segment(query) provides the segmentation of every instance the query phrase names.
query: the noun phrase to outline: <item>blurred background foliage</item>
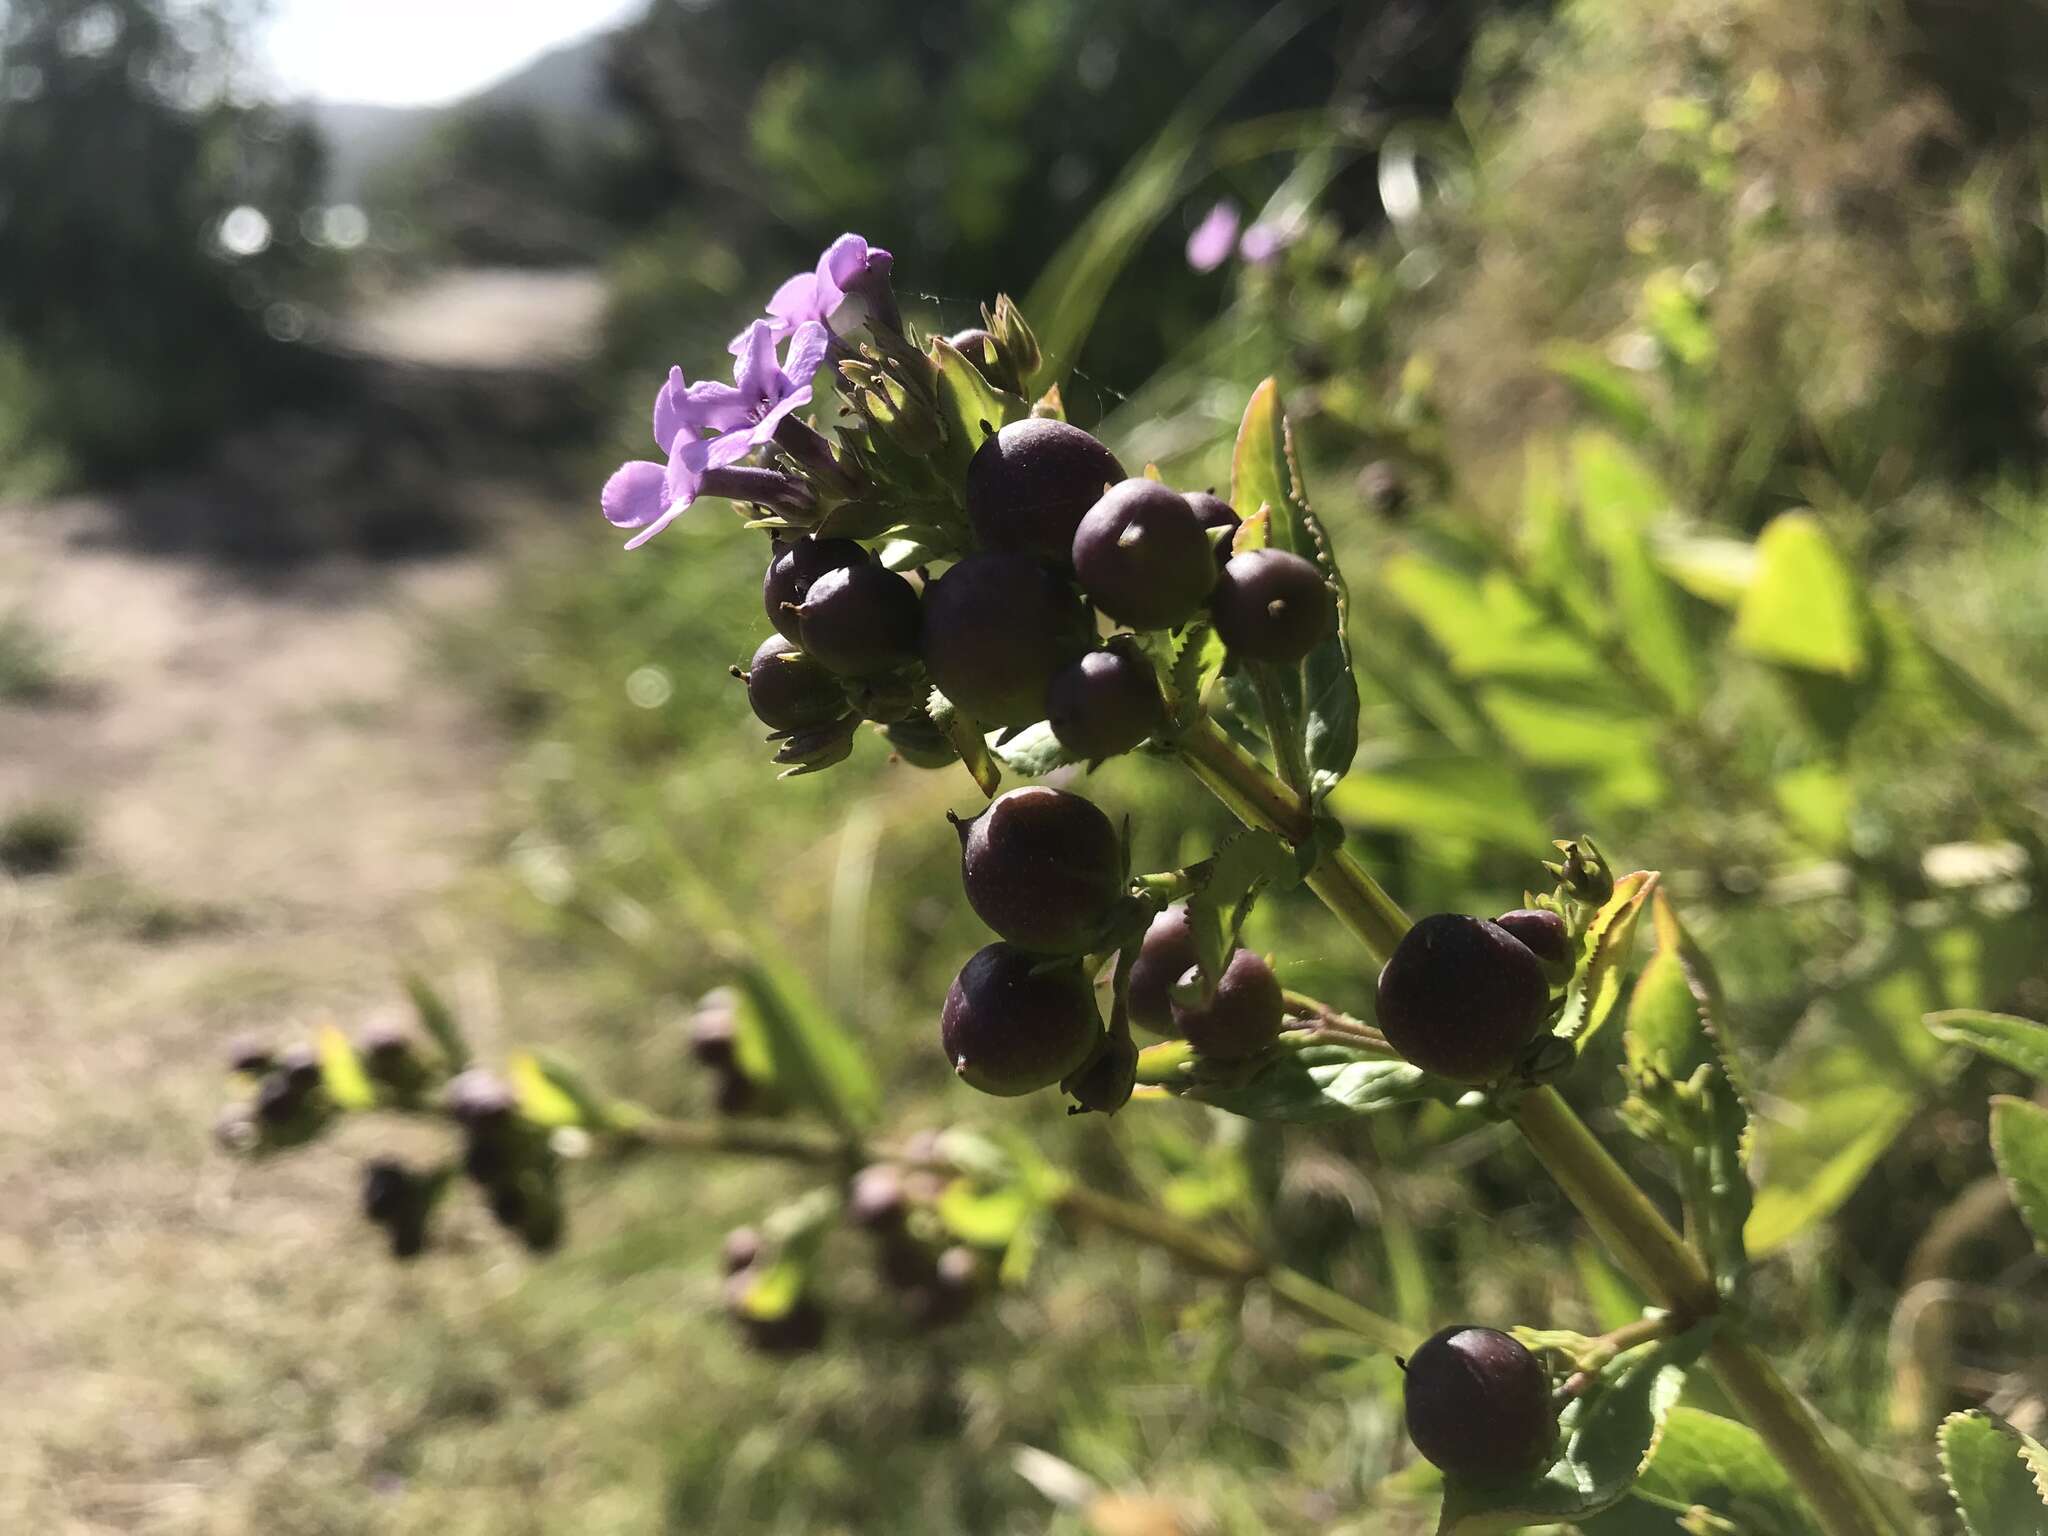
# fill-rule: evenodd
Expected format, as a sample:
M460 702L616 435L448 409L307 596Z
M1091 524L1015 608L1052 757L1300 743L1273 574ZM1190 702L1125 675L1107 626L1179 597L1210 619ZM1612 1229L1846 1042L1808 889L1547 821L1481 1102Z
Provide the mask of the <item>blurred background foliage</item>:
M243 419L272 373L326 365L264 327L280 293L312 306L428 262L604 263L611 307L588 378L611 436L573 449L591 485L642 445L645 398L669 363L714 374L741 319L843 227L890 247L914 319L950 331L1002 289L1051 337L1075 418L1183 486L1216 484L1249 387L1277 373L1351 585L1366 747L1333 805L1411 911L1516 906L1551 838L1592 832L1617 868L1660 868L1726 987L1760 1122L1759 1330L1926 1522L1943 1508L1925 1433L1944 1409L1985 1403L2039 1432L2048 1410L2038 1263L2012 1216L1966 1201L1988 1172L1983 1096L2019 1080L1936 1045L1920 1014L1961 1004L2048 1015L2041 928L2048 509L2039 483L2048 382L2048 8L2034 0L1573 0L1552 6L1041 0L857 7L666 0L590 57L602 108L571 115L535 89L459 108L356 188L380 235L350 264L301 234L325 173L309 132L225 89L231 51L144 5L14 0L0 92L0 452L8 465L115 475ZM580 505L518 552L504 607L441 648L517 733L498 843L474 898L569 1004L511 1026L674 1114L706 1109L670 1022L724 971L727 936L790 960L873 1055L906 1129L963 1119L1023 1128L1085 1175L1244 1228L1313 1274L1420 1328L1464 1315L1597 1329L1632 1314L1633 1298L1500 1128L1442 1108L1314 1135L1161 1109L1068 1123L1054 1105L965 1102L930 1044L936 1001L979 933L958 894L947 808L972 798L966 778L891 765L875 739L833 773L777 785L729 665L754 649L762 539L707 511L630 558ZM1049 1257L1031 1286L939 1346L906 1337L850 1248L833 1347L815 1365L752 1365L716 1326L715 1234L790 1186L782 1171L639 1164L578 1181L574 1237L454 1353L416 1352L396 1330L367 1356L412 1417L368 1462L320 1438L349 1400L302 1410L301 1530L366 1530L361 1478L402 1477L406 1528L532 1528L817 1530L1377 1531L1427 1527L1400 1499L1388 1361L1349 1359L1249 1301L1101 1246ZM1166 767L1119 760L1090 789L1134 818L1140 868L1199 855L1226 825ZM1371 983L1319 908L1266 903L1249 931L1301 989L1362 1007ZM1294 235L1276 259L1191 272L1186 234L1224 196ZM1010 1465L1016 1446L1043 1446L1130 1500L1056 1512ZM1905 1303L1927 1282L1984 1286L1938 1329ZM247 206L274 232L262 251L223 260L223 219ZM1598 1122L1620 1096L1592 1069L1572 1089ZM78 44L84 11L121 17L113 43ZM227 1404L218 1433L262 1434L258 1414ZM444 1271L485 1261L460 1232ZM468 1481L524 1492L465 1503Z

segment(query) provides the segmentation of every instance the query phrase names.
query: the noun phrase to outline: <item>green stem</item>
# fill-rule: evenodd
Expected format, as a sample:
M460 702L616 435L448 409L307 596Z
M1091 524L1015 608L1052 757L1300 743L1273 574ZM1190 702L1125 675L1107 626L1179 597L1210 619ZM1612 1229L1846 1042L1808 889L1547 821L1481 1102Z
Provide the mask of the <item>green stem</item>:
M1718 1290L1701 1259L1554 1090L1539 1085L1520 1095L1512 1118L1542 1162L1634 1280L1669 1310L1696 1319L1719 1310ZM1828 1536L1891 1536L1891 1521L1858 1467L1835 1450L1814 1413L1780 1378L1768 1360L1729 1329L1719 1331L1707 1354L1716 1375L1801 1490ZM1241 821L1300 843L1312 834L1311 810L1304 800L1203 716L1176 743L1191 769ZM1306 883L1375 957L1383 960L1411 924L1403 911L1341 847L1322 857Z
M1272 832L1298 845L1313 837L1313 816L1304 800L1230 739L1212 720L1204 715L1185 731L1175 744L1192 770L1245 825ZM1376 959L1385 960L1411 924L1400 908L1344 848L1339 847L1322 856L1305 882Z
M1163 1249L1195 1268L1238 1283L1259 1280L1300 1310L1397 1353L1409 1353L1420 1341L1410 1330L1290 1268L1275 1263L1251 1246L1189 1226L1154 1208L1124 1202L1074 1184L1057 1201L1056 1208L1063 1214Z

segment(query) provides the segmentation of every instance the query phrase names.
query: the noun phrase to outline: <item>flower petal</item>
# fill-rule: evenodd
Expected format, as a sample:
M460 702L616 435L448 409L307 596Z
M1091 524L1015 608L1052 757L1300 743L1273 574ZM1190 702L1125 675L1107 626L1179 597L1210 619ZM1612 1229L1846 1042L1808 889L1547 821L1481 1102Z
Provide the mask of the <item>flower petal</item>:
M750 446L759 446L772 440L776 427L782 419L811 401L813 397L813 387L808 383L803 383L773 405L747 435L750 439Z
M853 280L867 269L871 248L864 237L848 232L837 238L821 255L816 274L822 286L829 285L834 291L843 291Z
M1241 217L1236 203L1226 199L1216 203L1190 236L1186 248L1186 260L1193 270L1204 273L1214 270L1228 258L1237 238Z
M743 425L749 420L750 399L732 385L708 381L700 381L687 387L681 405L682 424L697 431L724 432ZM673 436L665 448L673 453L675 445Z
M1238 253L1241 259L1252 265L1263 265L1272 260L1299 237L1299 225L1294 223L1258 222L1247 228L1238 244Z
M794 275L783 283L769 300L765 311L772 319L782 322L784 329L806 320L823 320L828 312L817 274L806 272ZM741 338L736 338L733 348L735 355L739 355ZM836 301L836 291L831 296Z
M653 410L653 432L657 448L665 454L671 450L675 437L687 423L687 418L680 414L681 401L686 387L683 373L679 366L672 366L665 384L657 393Z
M781 371L776 362L774 333L766 321L757 321L747 329L745 350L735 355L734 384L739 395L749 407L761 402L774 400L780 393Z
M639 528L660 518L668 504L666 485L670 467L647 461L633 461L624 465L609 478L601 494L601 508L608 521L618 527Z
M812 322L798 327L791 336L782 372L792 385L807 385L812 381L823 361L829 346L829 333L824 325Z

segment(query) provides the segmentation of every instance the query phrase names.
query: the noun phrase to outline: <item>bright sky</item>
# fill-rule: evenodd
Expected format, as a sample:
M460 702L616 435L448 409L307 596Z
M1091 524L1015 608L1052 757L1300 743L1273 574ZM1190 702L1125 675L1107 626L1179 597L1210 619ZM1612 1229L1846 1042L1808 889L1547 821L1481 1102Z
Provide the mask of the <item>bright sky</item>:
M648 0L275 0L263 57L281 95L397 105L439 104L459 97L512 71L552 46L615 23L644 9Z

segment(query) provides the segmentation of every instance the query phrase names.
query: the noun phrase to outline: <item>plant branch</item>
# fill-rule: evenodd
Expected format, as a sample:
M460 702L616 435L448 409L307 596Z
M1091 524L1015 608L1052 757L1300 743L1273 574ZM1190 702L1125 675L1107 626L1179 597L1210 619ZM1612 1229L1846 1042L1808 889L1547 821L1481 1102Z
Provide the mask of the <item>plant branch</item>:
M1719 1295L1703 1261L1552 1088L1536 1085L1521 1095L1511 1116L1545 1166L1632 1278L1669 1310L1702 1319L1719 1309ZM1890 1536L1892 1523L1858 1467L1835 1449L1809 1407L1783 1382L1767 1359L1728 1329L1718 1332L1707 1354L1717 1377L1802 1491L1828 1536ZM1314 834L1312 810L1304 800L1203 716L1176 743L1191 769L1241 821L1301 844ZM1306 883L1376 959L1384 960L1411 924L1405 913L1340 846L1319 861Z
M1202 716L1175 743L1191 769L1230 811L1248 826L1275 833L1298 846L1314 837L1314 817L1305 800L1239 747L1208 716ZM1338 846L1319 860L1305 882L1375 958L1385 961L1411 924L1401 909L1344 848Z

